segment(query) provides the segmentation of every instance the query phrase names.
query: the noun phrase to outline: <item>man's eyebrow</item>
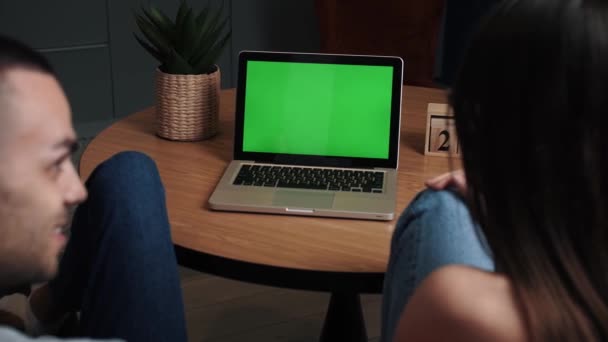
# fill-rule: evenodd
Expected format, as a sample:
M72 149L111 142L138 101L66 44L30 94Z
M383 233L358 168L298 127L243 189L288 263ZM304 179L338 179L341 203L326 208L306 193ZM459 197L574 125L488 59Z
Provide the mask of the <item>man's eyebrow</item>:
M53 145L53 149L56 149L67 148L71 154L77 151L79 147L79 144L75 138L67 138L62 141Z

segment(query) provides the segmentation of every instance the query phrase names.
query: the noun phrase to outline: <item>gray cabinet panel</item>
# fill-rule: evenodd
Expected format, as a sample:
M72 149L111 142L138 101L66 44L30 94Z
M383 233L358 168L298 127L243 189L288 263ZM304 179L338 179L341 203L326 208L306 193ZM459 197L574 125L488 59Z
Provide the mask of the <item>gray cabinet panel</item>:
M159 63L143 50L133 37L133 32L138 32L137 27L132 17L132 9L137 8L142 1L136 0L108 0L109 6L109 21L111 54L113 71L115 110L117 116L124 116L151 105L154 103L154 72ZM222 88L231 87L231 47L229 43L218 63L222 72ZM153 1L171 17L174 18L179 2L175 0L157 0ZM225 1L225 8L226 15L230 15L230 1ZM221 0L212 0L213 6L221 5ZM207 1L198 1L199 7L204 5Z
M139 46L132 35L137 31L131 12L143 3L155 2L171 16L175 15L179 0L58 0L54 1L38 0L0 0L0 32L15 37L40 50L49 58L56 69L70 99L77 124L94 124L130 114L154 103L154 72L158 63ZM222 72L222 88L236 87L236 76L238 52L245 49L264 50L318 51L320 45L317 20L314 11L314 0L287 1L283 0L187 0L199 8L209 1L217 8L223 3L225 15L229 16L232 33L232 38L218 62Z
M98 48L96 49L87 49L44 53L55 69L59 79L64 88L72 107L73 121L77 123L85 123L112 119L112 97L108 48Z
M51 1L45 0L22 0L16 1L0 0L0 32L17 38L38 49L64 47L85 44L98 44L107 42L106 5L106 0L55 0Z
M238 53L242 50L264 50L287 51L314 52L319 51L320 43L318 20L314 11L314 0L285 1L281 0L232 0L233 35L233 56L235 56L233 66L233 81L236 86L236 76L238 65Z

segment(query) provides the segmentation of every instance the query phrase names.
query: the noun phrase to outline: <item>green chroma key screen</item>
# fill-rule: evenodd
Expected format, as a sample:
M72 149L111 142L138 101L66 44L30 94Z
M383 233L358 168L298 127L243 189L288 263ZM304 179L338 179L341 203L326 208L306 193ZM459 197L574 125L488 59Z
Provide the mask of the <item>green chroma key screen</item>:
M352 65L260 61L248 61L247 66L244 122L243 151L248 152L257 152L310 155L388 159L390 130L393 72L393 67L387 66Z

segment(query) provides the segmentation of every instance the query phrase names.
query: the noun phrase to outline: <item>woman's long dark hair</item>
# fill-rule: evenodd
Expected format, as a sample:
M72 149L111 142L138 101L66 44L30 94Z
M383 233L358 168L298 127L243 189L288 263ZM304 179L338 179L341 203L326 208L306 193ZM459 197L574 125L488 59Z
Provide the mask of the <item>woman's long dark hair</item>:
M511 0L502 2L483 24L472 43L450 96L462 149L472 211L483 228L494 254L498 270L511 279L520 308L525 315L529 334L535 341L559 341L608 340L608 3L604 1L560 0Z

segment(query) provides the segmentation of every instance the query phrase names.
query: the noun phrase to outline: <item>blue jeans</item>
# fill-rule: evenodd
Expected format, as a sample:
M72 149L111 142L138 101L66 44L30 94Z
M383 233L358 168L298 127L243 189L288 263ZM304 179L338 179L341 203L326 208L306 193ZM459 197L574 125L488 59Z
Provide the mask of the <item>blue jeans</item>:
M490 271L494 270L494 265L488 245L478 225L473 222L467 207L459 196L450 191L441 191L425 190L416 197L398 220L392 239L390 257L384 284L382 311L382 333L381 341L388 342L393 340L393 335L400 317L409 299L418 285L433 271L443 266L451 264L463 264Z
M155 164L149 157L137 152L123 152L114 156L96 168L85 184L90 196L77 210L73 221L70 240L61 261L57 277L49 283L54 298L66 304L66 308L81 311L81 335L95 338L119 338L129 341L186 341L186 329L182 294L166 208L164 189Z

